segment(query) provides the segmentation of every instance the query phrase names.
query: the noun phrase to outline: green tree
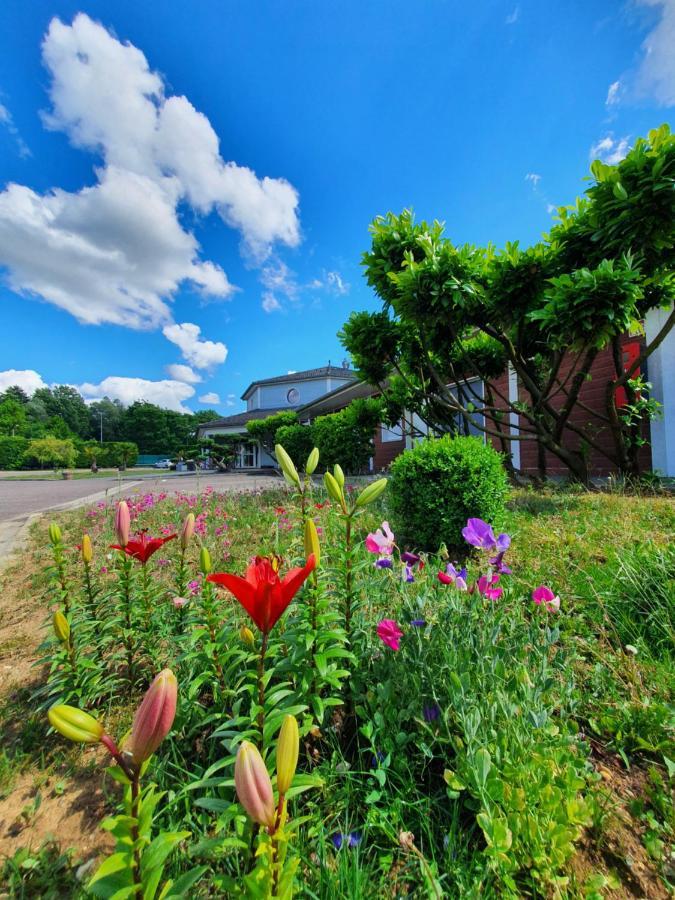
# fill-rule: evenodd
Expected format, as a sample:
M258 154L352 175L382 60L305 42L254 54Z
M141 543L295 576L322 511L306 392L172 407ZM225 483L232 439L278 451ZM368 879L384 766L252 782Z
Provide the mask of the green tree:
M43 403L48 417L60 417L65 422L72 433L84 439L89 438L91 433L90 413L84 400L76 389L67 385L58 385L52 388L40 388L34 393L33 401L39 401Z
M291 411L282 411L271 415L263 419L253 420L246 423L246 429L250 437L259 443L268 454L274 457L274 450L275 446L278 442L277 435L278 430L283 427L296 424L298 420L296 413Z
M121 431L123 439L137 443L140 454L155 454L170 453L175 443L175 439L170 429L167 417L167 411L154 404L143 401L136 401L126 409L122 421Z
M122 437L122 423L125 413L125 408L119 400L110 400L107 396L89 405L90 437L100 440L102 423L103 441L119 441Z
M28 420L25 405L6 392L0 400L0 435L16 436L20 436L24 434L26 429Z
M372 248L363 257L367 280L382 302L381 312L353 314L339 335L363 377L383 390L391 411L396 404L415 411L433 430L457 430L458 422L506 442L509 413L521 415L521 430L514 439L534 442L560 459L577 479L587 481L587 447L596 448L626 474L638 473L636 430L642 423L619 415L615 392L622 386L633 401L632 378L675 325L675 311L625 372L620 353L621 336L652 309L672 307L675 291L675 191L675 139L665 125L637 143L624 160L612 167L596 161L591 168L595 181L574 208L560 208L558 222L543 241L524 251L514 242L498 253L493 247L455 246L445 237L442 223L416 223L410 211L377 218L371 226ZM603 386L606 408L600 419L613 438L611 451L598 439L597 422L586 427L571 415L580 405L579 395L599 351L612 349L615 371ZM497 389L493 380L509 366L516 372L523 393L516 401ZM484 395L476 390L476 378L485 386Z
M60 467L72 467L76 459L76 451L74 443L70 440L62 440L52 436L49 436L41 439L33 440L29 443L26 453L28 457L34 457L41 465L50 464L56 469Z

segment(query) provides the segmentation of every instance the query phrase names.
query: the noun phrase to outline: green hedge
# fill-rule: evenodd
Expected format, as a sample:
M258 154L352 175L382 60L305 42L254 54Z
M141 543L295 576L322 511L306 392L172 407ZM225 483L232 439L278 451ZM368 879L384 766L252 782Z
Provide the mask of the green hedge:
M94 458L99 468L116 467L125 464L129 467L134 466L138 457L138 446L132 442L101 442L90 441L78 447L78 455L75 467L82 468L90 467Z
M24 463L24 456L29 443L29 439L19 436L0 436L0 470L16 470L21 469Z
M392 464L388 494L391 522L400 545L435 552L443 542L451 552L461 554L467 550L460 532L469 517L478 517L498 527L503 516L508 484L501 456L489 445L474 437L447 437L427 440L397 457Z
M304 469L305 463L315 444L314 429L312 425L305 425L295 424L280 427L276 433L277 443L281 444L300 470Z

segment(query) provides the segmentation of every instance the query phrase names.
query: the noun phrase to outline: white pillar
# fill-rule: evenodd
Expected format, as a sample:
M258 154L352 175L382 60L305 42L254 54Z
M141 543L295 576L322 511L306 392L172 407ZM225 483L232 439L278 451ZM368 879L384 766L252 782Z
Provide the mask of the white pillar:
M508 373L509 402L512 404L518 402L518 379L516 371L511 364L509 364ZM518 439L511 441L511 452L512 462L514 469L519 470L521 461L520 454L520 446L521 442ZM519 416L517 412L511 411L509 415L510 429L510 434L514 435L519 433L518 420L519 422Z
M662 404L662 417L651 422L652 468L665 476L675 477L675 329L673 329L647 360L647 379L652 385L651 397ZM649 312L645 320L645 332L648 343L654 339L672 311L668 309L654 309Z

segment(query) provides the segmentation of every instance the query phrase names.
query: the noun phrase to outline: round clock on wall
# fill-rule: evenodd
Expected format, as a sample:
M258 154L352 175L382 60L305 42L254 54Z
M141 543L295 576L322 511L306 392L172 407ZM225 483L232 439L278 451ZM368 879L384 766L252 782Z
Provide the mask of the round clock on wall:
M287 400L290 405L294 405L298 403L300 395L297 389L291 388L287 394Z

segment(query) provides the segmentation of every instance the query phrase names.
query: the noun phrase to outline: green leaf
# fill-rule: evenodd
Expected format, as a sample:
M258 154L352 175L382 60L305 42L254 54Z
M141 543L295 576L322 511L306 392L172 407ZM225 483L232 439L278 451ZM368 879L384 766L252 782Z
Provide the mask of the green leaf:
M484 788L488 775L492 766L490 753L486 748L481 748L474 754L474 768L476 772L479 785Z

